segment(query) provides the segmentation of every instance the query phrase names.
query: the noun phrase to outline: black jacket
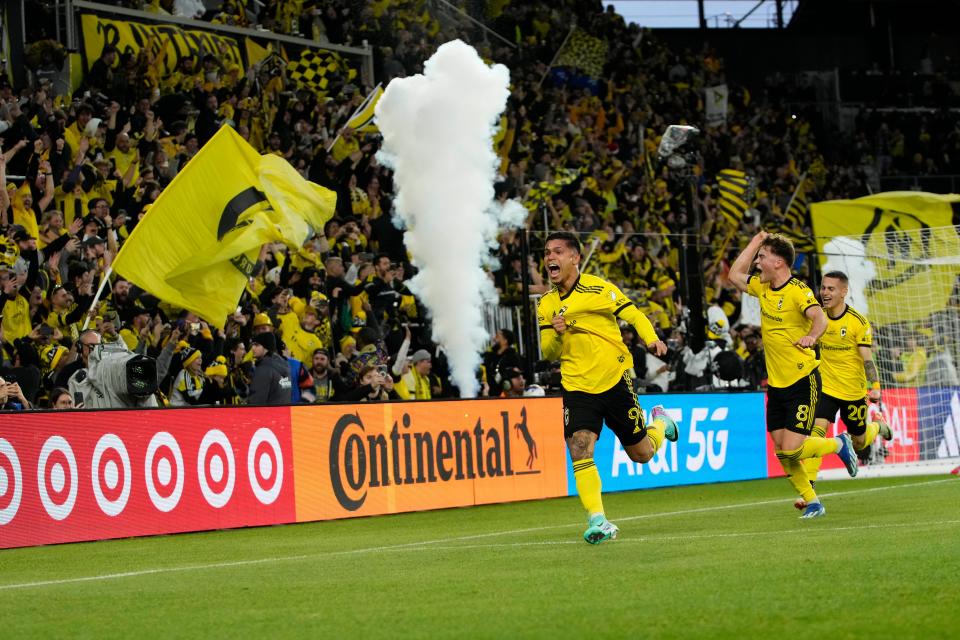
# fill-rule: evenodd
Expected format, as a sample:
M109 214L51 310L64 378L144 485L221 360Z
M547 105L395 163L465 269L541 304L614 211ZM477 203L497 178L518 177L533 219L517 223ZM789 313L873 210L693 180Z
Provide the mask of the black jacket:
M255 405L277 405L290 404L292 396L292 383L290 369L286 359L276 353L270 352L257 362L253 372L253 377L249 387L248 404Z

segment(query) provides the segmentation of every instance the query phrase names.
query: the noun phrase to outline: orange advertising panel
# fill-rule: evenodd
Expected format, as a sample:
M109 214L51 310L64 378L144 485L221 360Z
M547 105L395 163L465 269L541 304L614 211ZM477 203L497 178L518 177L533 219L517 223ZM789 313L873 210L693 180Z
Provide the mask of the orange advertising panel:
M299 522L563 496L567 495L566 449L562 432L562 407L560 398L525 398L516 400L424 402L341 406L303 406L291 408L295 481L296 517Z

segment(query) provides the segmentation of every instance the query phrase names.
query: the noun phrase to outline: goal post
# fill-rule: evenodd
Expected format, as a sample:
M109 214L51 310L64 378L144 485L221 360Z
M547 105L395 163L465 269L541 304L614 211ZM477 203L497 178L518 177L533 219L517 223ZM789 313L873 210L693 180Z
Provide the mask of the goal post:
M873 329L873 351L884 391L880 407L895 433L892 442L877 441L866 458L869 468L875 465L894 466L903 473L937 472L960 465L960 378L956 367L960 359L960 223L960 197L904 192L873 196L856 200L819 203L812 207L821 274L842 270L849 278L848 304L867 317Z

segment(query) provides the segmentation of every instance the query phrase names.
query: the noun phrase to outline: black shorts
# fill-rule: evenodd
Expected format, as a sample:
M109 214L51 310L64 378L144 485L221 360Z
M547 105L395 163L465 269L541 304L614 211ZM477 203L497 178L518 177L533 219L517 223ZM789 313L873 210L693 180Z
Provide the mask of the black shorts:
M823 393L818 402L815 414L816 419L823 419L833 423L839 409L841 420L851 435L863 435L866 431L867 402L866 397L856 400L844 400Z
M589 430L599 437L604 423L614 432L624 447L632 446L641 441L646 434L645 416L630 381L625 373L623 378L609 390L598 394L594 394L578 391L563 391L564 419L564 436L569 439L577 430Z
M768 387L766 416L767 432L783 429L806 435L810 434L814 425L815 413L821 389L821 378L819 369L815 369L809 374L786 388Z

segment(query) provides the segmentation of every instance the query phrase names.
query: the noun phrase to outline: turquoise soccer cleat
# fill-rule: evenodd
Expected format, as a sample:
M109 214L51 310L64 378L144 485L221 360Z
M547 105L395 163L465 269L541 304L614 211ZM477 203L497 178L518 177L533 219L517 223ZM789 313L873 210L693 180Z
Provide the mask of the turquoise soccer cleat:
M667 440L672 442L676 442L679 436L678 427L676 423L666 412L662 405L657 405L652 408L651 415L652 420L662 420L664 424L664 434Z
M584 538L588 543L596 545L607 540L611 540L616 539L620 529L615 525L607 520L603 514L596 514L590 518L588 527L584 534Z

